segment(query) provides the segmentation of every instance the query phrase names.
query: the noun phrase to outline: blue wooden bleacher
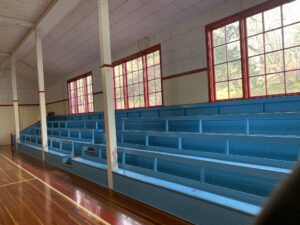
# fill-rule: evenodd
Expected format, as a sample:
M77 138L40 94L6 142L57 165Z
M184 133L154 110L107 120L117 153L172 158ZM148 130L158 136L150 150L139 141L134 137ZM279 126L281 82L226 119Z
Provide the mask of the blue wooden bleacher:
M216 225L222 224L239 225L247 224L260 210L262 206L283 179L290 174L300 156L300 96L281 97L223 102L144 109L116 111L116 120L119 170L114 171L115 190L143 202L187 220L195 224ZM49 150L46 155L46 161L50 164L107 187L105 137L103 113L91 113L91 114L52 116L48 117L48 140ZM21 147L19 151L41 159L41 146L40 127L38 123L21 132Z

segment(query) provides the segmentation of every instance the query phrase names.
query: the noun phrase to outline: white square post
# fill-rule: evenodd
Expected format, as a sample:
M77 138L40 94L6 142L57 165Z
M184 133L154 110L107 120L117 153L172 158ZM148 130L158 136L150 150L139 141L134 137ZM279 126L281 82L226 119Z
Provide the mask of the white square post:
M42 160L45 161L45 154L48 150L48 143L47 126L46 111L45 92L44 77L43 60L42 45L42 41L39 30L35 30L36 44L36 49L37 63L38 83L40 111L41 122L41 126L42 146Z
M15 131L16 141L16 148L18 148L18 144L20 143L20 134L19 115L19 107L17 90L17 86L16 67L16 60L15 55L12 55L11 58L11 72L12 90L12 96L14 112Z
M101 70L103 89L104 111L105 126L106 142L107 164L107 169L108 183L109 189L113 189L113 176L112 171L118 169L117 152L116 130L115 119L114 103L113 92L113 70L111 56L110 30L109 19L109 11L108 0L98 0L99 29L100 47L100 54Z

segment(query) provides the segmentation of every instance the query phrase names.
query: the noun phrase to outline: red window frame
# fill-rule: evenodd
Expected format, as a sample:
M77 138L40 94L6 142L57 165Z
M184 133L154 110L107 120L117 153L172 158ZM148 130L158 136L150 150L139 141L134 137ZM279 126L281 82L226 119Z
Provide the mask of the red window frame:
M93 89L92 72L88 72L88 73L78 76L67 81L68 92L68 96L69 114L78 114L94 112L93 97Z
M270 0L263 3L248 9L231 16L213 23L206 26L206 32L207 54L208 67L209 81L209 91L210 101L222 101L227 100L254 98L258 98L272 96L290 95L299 94L299 92L295 92L289 93L286 92L286 84L285 87L285 93L275 94L268 94L268 91L265 95L251 96L250 87L250 83L249 64L248 60L249 58L248 49L247 22L247 18L263 12L280 6L281 12L281 20L283 16L282 13L282 5L289 3L295 0ZM242 83L243 96L239 98L231 98L218 100L216 97L215 74L214 52L213 51L214 47L213 42L213 31L219 28L238 21L239 21L240 44L241 56L241 64L242 73L243 85ZM285 74L289 71L284 68L282 72L284 75L284 79L286 83ZM281 26L275 29L282 29L282 34L285 26L281 22ZM283 51L283 58L285 49L283 45L279 51ZM265 73L262 75L266 76L269 74ZM265 40L264 42L264 49L265 47ZM286 63L283 61L283 65ZM265 33L265 30L262 31Z
M117 61L113 63L114 91L115 109L118 110L127 109L146 108L162 106L163 104L162 76L161 59L161 49L160 45L157 45Z

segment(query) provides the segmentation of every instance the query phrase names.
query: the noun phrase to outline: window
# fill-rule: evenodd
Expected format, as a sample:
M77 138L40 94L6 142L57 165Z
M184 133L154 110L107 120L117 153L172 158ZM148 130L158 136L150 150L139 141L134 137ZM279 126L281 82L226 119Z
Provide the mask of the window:
M229 18L225 25L219 22L207 26L208 41L211 100L217 100L234 99L278 95L285 95L300 92L300 18L298 10L300 7L300 1L296 0L285 4L275 5L275 1L270 1L259 6L246 11Z
M216 91L216 97L218 100L225 99L240 98L243 96L242 81L241 61L240 40L240 33L239 29L240 25L238 21L225 26L224 26L213 31L213 43L214 63L215 79L214 79Z
M160 46L156 46L114 64L114 85L115 103L115 107L117 110L122 109L128 109L148 107L161 106L162 104L161 70L160 51Z
M92 112L94 111L93 100L92 78L92 73L89 73L85 74L75 78L68 81L68 85L69 105L69 110L70 114L87 113Z

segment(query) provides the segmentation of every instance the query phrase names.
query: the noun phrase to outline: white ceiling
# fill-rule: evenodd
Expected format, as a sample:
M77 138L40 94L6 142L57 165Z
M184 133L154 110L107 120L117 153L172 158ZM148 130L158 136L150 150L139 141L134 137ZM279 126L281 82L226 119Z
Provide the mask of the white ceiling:
M34 23L45 10L48 6L52 0L0 0L0 16L1 18L18 20L27 22ZM28 31L31 27L22 26L4 22L0 22L0 53L5 53L9 54L13 51L15 47L23 37ZM0 65L8 58L4 56L0 56ZM25 65L18 65L19 69L24 69L23 66ZM27 72L28 67L25 71Z
M195 16L201 12L225 0L109 0L112 50L114 52L118 51L136 42L175 25ZM81 0L75 9L67 16L49 33L45 37L43 41L44 65L46 76L46 82L54 81L58 77L66 75L99 59L98 15L97 14L97 0ZM46 7L50 0L0 0L0 16L2 11L10 10L15 12L12 16L32 21L38 15L37 11L41 11ZM21 29L15 27L4 35L3 35L0 25L0 51L9 52L13 47L15 42L22 33ZM33 49L21 59L28 67L35 68L36 64L35 50ZM25 13L21 9L16 11L16 6L6 6L8 2L15 2L24 5ZM33 5L34 16L26 14L27 10L30 6L25 4ZM2 47L2 40L5 40L5 47ZM7 8L2 10L2 5ZM8 33L12 37L8 37Z

